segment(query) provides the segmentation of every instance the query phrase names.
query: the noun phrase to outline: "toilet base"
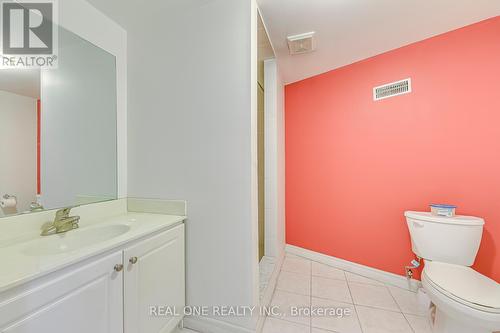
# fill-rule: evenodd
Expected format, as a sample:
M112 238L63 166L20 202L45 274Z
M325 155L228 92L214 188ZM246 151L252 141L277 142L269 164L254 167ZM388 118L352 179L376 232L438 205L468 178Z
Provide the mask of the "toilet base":
M492 331L480 327L474 326L462 321L457 321L456 319L452 318L437 308L433 328L433 333L492 333Z

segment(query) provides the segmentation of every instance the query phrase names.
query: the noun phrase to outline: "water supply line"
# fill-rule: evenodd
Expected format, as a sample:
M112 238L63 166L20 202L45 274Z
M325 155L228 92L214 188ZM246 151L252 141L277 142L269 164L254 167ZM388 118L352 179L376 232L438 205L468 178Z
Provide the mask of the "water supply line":
M408 280L412 279L413 277L413 269L417 269L421 264L421 258L417 256L415 257L418 259L413 259L408 266L405 266L405 273Z

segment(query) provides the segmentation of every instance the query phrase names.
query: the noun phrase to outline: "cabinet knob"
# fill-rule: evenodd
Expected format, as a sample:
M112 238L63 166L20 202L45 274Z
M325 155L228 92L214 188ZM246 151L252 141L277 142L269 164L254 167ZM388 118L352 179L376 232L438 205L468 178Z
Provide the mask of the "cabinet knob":
M132 264L136 264L138 260L138 258L134 256L135 257L131 257L129 260L130 263Z
M118 272L122 271L124 266L121 264L117 264L114 266L114 270L117 272Z

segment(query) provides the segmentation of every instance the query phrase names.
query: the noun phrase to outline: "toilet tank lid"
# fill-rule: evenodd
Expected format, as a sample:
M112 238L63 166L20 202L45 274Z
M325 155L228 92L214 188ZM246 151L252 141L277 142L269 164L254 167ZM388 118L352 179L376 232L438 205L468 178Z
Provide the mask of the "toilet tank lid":
M472 226L481 226L485 224L484 219L478 217L458 215L451 217L440 216L434 215L429 212L406 211L405 216L412 219L421 221L438 223L451 224L467 225Z

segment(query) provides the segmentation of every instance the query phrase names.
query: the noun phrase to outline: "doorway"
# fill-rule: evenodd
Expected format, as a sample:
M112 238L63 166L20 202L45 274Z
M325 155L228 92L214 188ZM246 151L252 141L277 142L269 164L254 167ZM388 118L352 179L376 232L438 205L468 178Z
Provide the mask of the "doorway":
M266 125L265 102L266 89L265 74L265 61L275 58L274 52L261 17L259 12L258 19L258 28L257 41L258 45L257 64L258 73L257 78L257 136L258 174L258 249L259 263L266 254L266 225L266 138Z

